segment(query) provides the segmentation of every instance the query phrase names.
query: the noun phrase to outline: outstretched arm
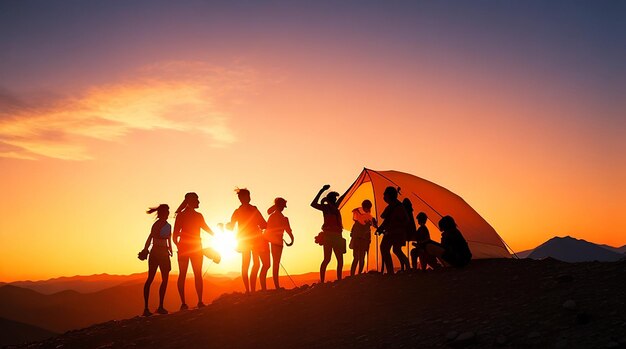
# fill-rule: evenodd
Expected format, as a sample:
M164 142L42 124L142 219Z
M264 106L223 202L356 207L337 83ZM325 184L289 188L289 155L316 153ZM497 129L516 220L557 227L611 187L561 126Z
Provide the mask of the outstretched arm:
M214 235L214 233L211 229L207 224L205 221L203 216L201 214L202 222L201 228L211 235Z
M317 194L311 203L311 207L315 208L316 209L321 210L324 208L323 207L319 202L320 196L321 198L322 193L330 188L330 185L324 185Z

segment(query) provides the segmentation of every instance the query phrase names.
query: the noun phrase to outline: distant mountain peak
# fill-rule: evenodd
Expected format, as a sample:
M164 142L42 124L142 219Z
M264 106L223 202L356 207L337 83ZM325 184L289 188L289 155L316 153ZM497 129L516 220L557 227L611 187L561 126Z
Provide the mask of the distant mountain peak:
M528 258L537 259L542 259L550 257L563 261L568 262L601 261L606 262L619 261L624 255L616 251L610 250L607 246L603 246L567 235L562 237L555 236L537 247L528 256Z

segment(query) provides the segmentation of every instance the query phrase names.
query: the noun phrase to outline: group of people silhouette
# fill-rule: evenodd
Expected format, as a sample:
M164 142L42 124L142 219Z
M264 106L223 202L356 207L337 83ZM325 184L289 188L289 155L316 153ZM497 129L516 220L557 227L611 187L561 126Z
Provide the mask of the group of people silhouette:
M411 200L398 201L398 188L388 186L384 192L384 200L387 205L380 216L383 221L380 225L372 214L372 202L365 199L360 206L353 210L353 225L351 229L349 248L354 251L350 274L363 273L372 238L372 227L376 235L384 235L379 246L382 259L382 273L393 274L395 270L391 253L395 254L400 263L400 270L418 269L438 268L445 264L461 268L469 263L472 256L467 243L458 229L453 218L449 216L442 217L438 224L442 234L440 243L431 240L426 224L428 218L423 211L416 216L419 227L415 227ZM156 313L168 314L163 304L171 268L172 246L176 244L179 269L177 284L182 310L188 309L185 297L185 281L190 262L193 271L199 309L205 306L202 300L203 288L202 268L204 256L200 234L202 230L214 235L201 213L197 212L200 202L197 193L189 192L176 210L174 228L168 222L170 207L165 203L147 210L148 215L156 212L156 218L143 249L137 256L142 260L148 259L148 276L144 286L144 316L152 315L148 307L150 288L157 271L161 272L162 280L159 290L159 306ZM274 286L280 290L279 271L284 245L291 246L295 239L288 219L283 213L288 201L278 196L267 212L269 216L267 221L256 206L251 205L250 190L237 188L236 193L241 204L233 213L229 223L224 224L228 230L237 230L237 251L243 256L241 273L246 293L255 292L258 278L261 290L266 290L267 274L271 266ZM337 279L341 281L343 272L343 255L347 252L346 241L342 236L343 224L338 202L339 193L332 191L321 197L331 186L323 185L310 205L323 213L323 226L314 241L323 247L323 260L320 266L320 282L324 284L326 269L334 253L337 263ZM402 247L410 241L414 247L410 252L411 260L404 254ZM285 232L291 238L289 243L283 239Z
M429 217L423 212L418 213L416 217L419 227L416 228L411 201L406 197L401 203L398 199L399 192L397 188L389 186L385 190L383 196L386 206L380 216L383 222L379 225L375 217L371 215L372 204L371 200L364 200L361 206L353 210L353 225L351 229L349 246L353 251L353 260L350 271L350 275L363 272L367 255L371 244L371 229L375 228L375 234L383 236L379 248L382 260L381 273L394 274L395 270L391 253L395 254L400 264L400 270L419 269L424 271L428 268L436 269L445 264L461 268L470 262L472 255L467 243L451 216L443 216L438 225L442 234L440 243L431 240L426 223ZM330 185L325 185L319 191L311 203L312 207L322 211L324 219L322 230L315 238L315 242L324 247L324 258L320 267L320 281L324 282L326 269L334 252L337 262L337 279L341 281L343 274L343 256L346 252L346 241L342 236L342 219L338 204L339 193L331 191L320 201L322 194L329 189ZM401 249L410 241L414 247L410 252L411 262Z

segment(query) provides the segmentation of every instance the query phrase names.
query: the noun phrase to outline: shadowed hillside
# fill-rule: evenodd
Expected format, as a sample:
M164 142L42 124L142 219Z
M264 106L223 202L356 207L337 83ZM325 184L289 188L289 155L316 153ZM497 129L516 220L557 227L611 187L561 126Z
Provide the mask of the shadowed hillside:
M370 274L347 279L341 282L247 295L239 293L224 295L205 308L166 315L109 322L66 334L31 346L37 348L78 347L155 348L182 348L213 347L217 348L290 347L326 348L341 347L374 348L469 346L484 347L503 346L517 348L537 347L588 348L626 345L626 292L622 284L626 276L626 262L568 264L549 259L540 261L530 260L479 260L462 270L449 269L426 273L406 273L393 276Z
M14 321L2 318L0 318L0 346L18 343L24 343L51 337L57 334L38 327Z

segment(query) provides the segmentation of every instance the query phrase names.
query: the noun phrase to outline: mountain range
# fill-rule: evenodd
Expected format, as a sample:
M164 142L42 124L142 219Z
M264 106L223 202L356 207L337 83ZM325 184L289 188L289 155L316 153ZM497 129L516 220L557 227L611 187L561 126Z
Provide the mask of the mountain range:
M550 257L561 261L573 263L578 262L598 261L605 262L611 262L620 260L626 257L626 245L619 247L597 244L582 239L578 239L568 236L563 237L554 237L533 249L517 252L516 255L520 258L542 259Z

